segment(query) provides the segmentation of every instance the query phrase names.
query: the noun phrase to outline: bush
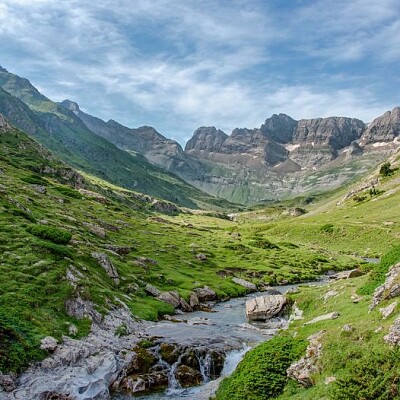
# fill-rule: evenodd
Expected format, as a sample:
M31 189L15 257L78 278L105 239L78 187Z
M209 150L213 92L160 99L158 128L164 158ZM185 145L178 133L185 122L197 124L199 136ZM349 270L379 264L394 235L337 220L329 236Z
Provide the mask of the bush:
M327 233L330 234L334 232L334 226L335 225L327 223L329 224L325 224L320 227L320 231L323 233Z
M61 186L59 187L55 187L56 190L63 195L73 198L80 199L82 199L82 197L81 193L74 189L70 188L66 186L62 187Z
M66 257L71 258L73 258L73 252L68 248L62 245L57 244L50 242L41 241L36 245L40 248L62 258Z
M68 244L72 236L71 233L61 229L50 226L44 225L32 225L27 228L28 232L34 235L43 239L49 240L57 244Z
M282 336L278 336L258 346L247 353L232 375L222 381L216 395L216 400L264 400L278 396L283 390L287 382L287 376L286 371L292 362L300 358L304 352L306 347L306 342L301 340L290 337Z
M387 176L391 175L392 171L390 162L387 162L383 164L380 169L380 174L383 176Z
M345 400L349 399L360 400L387 400L400 398L399 386L400 372L400 351L397 347L393 349L386 347L377 350L373 350L368 353L364 353L360 358L351 360L346 370L346 375L338 379L332 386L330 398L334 400Z
M42 358L45 353L39 349L38 343L36 343L32 332L18 317L10 315L3 310L0 309L0 369L3 373L12 372L20 373L26 368L31 361Z

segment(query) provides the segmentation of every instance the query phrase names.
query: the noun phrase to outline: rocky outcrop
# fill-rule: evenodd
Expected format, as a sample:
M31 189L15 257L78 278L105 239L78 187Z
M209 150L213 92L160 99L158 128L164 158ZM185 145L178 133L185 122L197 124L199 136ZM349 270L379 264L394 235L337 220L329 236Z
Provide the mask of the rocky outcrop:
M388 111L371 122L367 130L363 136L362 139L365 144L369 144L383 142L391 142L400 135L400 107L395 107L392 111Z
M312 335L306 339L309 340L309 344L306 350L306 355L298 361L294 363L288 368L287 373L288 377L293 379L305 387L310 387L314 384L313 375L319 371L317 363L322 355L322 345L321 340L325 333L325 331L323 330L317 333Z
M106 272L109 277L113 280L116 285L118 285L120 280L119 279L119 275L115 267L112 262L109 258L105 253L96 252L92 252L91 254L92 256L97 262Z
M400 341L400 317L397 317L393 324L390 326L388 334L383 337L384 341L390 345L395 346L395 345L399 345Z
M287 303L287 298L283 295L269 295L265 296L260 296L246 301L246 315L249 320L262 320L264 321L273 317L281 315L284 311L284 307Z
M392 266L389 271L386 275L386 279L384 284L375 289L373 296L372 302L369 310L373 310L378 304L384 300L400 296L400 263L399 263Z
M11 129L11 126L5 117L1 114L0 115L0 129L1 131L5 131Z
M43 338L41 341L40 349L42 350L49 351L54 351L57 347L57 340L53 337L50 336Z
M213 127L199 127L193 134L192 138L186 143L185 150L188 154L194 155L198 155L202 152L219 152L223 144L228 137L228 135L222 131Z
M385 319L392 315L397 306L398 302L396 301L394 301L394 302L387 306L388 307L383 307L379 309L379 311L381 314L383 319Z

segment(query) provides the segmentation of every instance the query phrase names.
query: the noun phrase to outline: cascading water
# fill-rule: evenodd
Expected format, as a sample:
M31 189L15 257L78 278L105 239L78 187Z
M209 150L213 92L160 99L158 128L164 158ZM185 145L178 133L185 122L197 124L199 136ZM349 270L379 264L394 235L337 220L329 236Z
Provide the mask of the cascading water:
M211 379L211 375L213 368L213 359L210 353L208 352L202 355L200 353L197 349L195 352L195 354L199 364L199 368L201 375L203 384L204 383L208 383Z

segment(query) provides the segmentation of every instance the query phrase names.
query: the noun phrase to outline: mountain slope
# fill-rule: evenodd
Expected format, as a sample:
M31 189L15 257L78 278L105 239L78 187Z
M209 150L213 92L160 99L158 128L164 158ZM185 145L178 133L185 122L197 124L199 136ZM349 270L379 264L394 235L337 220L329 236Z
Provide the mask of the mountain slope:
M79 169L98 176L113 183L174 202L183 206L195 208L205 202L218 206L219 201L201 192L175 176L151 164L140 154L129 154L89 130L83 122L71 111L51 101L37 91L28 80L21 78L2 69L0 73L0 86L4 88L0 92L0 111L14 124L27 132L62 159Z

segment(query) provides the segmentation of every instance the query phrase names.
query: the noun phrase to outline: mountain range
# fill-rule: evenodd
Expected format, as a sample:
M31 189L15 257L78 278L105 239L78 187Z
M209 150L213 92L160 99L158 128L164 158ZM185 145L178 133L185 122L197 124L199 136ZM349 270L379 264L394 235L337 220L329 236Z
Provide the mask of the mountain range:
M214 126L197 128L183 150L179 143L160 134L155 128L147 126L131 129L112 120L106 122L82 111L77 103L69 100L57 104L44 96L28 81L0 68L0 110L14 125L28 133L62 159L77 168L122 186L166 199L188 207L197 208L203 203L221 204L221 197L233 203L252 204L262 201L282 199L304 194L335 188L364 174L388 156L399 145L400 121L400 108L395 108L376 118L369 125L356 118L335 117L295 120L286 114L272 115L258 129L236 128L229 135Z

